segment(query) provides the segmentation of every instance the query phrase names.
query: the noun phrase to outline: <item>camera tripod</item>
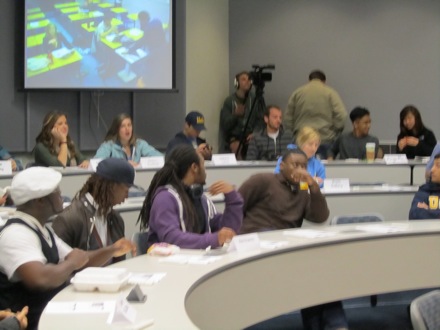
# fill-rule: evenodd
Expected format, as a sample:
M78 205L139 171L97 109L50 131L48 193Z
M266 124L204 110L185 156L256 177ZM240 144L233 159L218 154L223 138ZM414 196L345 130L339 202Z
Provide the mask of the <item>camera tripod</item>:
M247 151L247 146L246 142L247 136L247 130L249 126L250 121L252 120L254 125L253 129L258 128L263 129L264 121L263 117L266 106L265 101L263 96L264 92L264 83L256 85L256 90L255 97L251 104L251 107L241 134L239 144L235 154L236 158L240 155L242 160L244 159ZM255 119L254 115L255 112Z

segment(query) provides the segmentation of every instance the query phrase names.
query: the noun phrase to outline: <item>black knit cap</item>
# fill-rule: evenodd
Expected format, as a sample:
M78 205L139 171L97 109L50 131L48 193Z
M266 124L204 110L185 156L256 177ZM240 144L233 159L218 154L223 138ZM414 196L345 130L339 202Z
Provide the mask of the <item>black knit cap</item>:
M134 182L135 172L133 168L126 160L115 158L107 158L101 161L100 161L97 167L96 172L97 175L106 179L119 183L123 183L132 186Z

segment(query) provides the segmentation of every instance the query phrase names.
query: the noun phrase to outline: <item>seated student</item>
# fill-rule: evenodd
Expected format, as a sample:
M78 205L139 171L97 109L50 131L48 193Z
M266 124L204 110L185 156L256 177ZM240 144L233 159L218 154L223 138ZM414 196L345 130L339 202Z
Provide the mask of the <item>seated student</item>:
M437 143L433 150L433 151L428 162L427 162L425 174L426 181L429 181L431 173L431 169L433 165L435 156L438 154L440 154L440 143Z
M153 178L150 185L138 219L143 229L149 229L148 245L159 242L164 242L176 245L182 248L197 249L206 248L210 246L214 248L221 246L235 236L241 226L243 201L239 193L235 191L232 185L224 181L218 181L212 184L208 190L212 195L223 193L225 197L225 210L223 214L217 212L213 203L203 192L206 176L203 157L190 145L178 145L167 156L163 168L158 171Z
M55 111L49 113L44 117L42 129L36 139L36 145L34 149L35 164L41 166L60 166L64 167L73 166L78 166L82 168L88 168L89 162L76 147L69 135L69 128L66 115L59 112Z
M78 248L85 250L95 250L105 247L124 242L125 228L124 221L118 212L113 209L113 206L120 204L125 200L128 195L129 186L133 185L135 173L133 167L122 159L109 158L101 161L98 165L95 173L91 175L70 205L61 212L53 221L52 227L56 234L66 243L71 247ZM125 259L125 255L109 260L109 262L114 263Z
M322 194L317 182L306 170L307 158L306 154L299 149L289 150L283 155L279 174L265 173L255 174L243 183L238 191L243 196L244 202L243 210L244 216L240 233L248 233L301 227L304 219L318 223L326 221L329 215L329 210L325 198ZM341 302L332 302L326 304L305 308L301 312L305 329L348 329L347 321Z
M97 47L101 46L101 39L106 37L112 34L116 34L118 33L118 29L117 25L113 25L112 22L114 15L106 14L101 22L99 23L94 32L94 37L92 43L92 53L96 51L98 51Z
M201 131L206 130L205 125L204 126L205 121L204 117L201 113L196 111L192 111L185 116L185 121L184 128L182 132L177 133L173 139L169 141L166 151L166 154L168 154L173 150L175 146L185 144L192 145L203 156L205 160L211 160L212 156L212 148L207 144L205 139L200 138Z
M420 186L413 199L409 213L409 219L412 220L435 219L440 219L440 205L439 201L440 195L440 153L434 157L434 161L432 167L430 171L430 180L426 183Z
M264 122L266 123L266 127L262 130L254 133L249 143L246 156L246 160L265 160L272 161L276 160L287 150L287 146L292 140L293 132L285 131L282 125L282 111L278 106L270 105L266 107L264 115Z
M400 113L400 132L397 138L397 143L396 147L397 153L405 153L408 159L412 159L418 156L430 156L437 142L437 141L433 132L424 126L419 110L415 106L409 105L404 107Z
M19 171L23 169L23 167L20 161L18 161L14 160L7 150L3 147L0 144L0 160L9 160L11 161L11 165L12 171Z
M63 205L59 186L62 177L61 173L51 168L39 167L31 167L16 174L12 181L10 190L11 196L17 208L14 214L0 230L0 250L2 254L0 261L0 310L9 308L14 312L22 310L25 306L29 306L28 321L28 329L37 329L41 313L48 302L67 284L73 272L88 266L100 266L106 263L110 258L123 255L131 251L132 245L128 244L113 245L109 247L89 252L77 249L73 249L61 240L46 224L50 217L62 211Z
M132 119L128 114L123 113L115 117L106 135L105 140L98 149L94 157L95 158L121 158L126 160L134 167L138 167L141 157L162 156L163 154L147 143L145 140L137 138L133 132Z
M28 308L26 305L22 310L15 313L14 313L9 310L1 310L0 313L0 330L23 330L27 328L28 322L27 318Z
M366 159L366 143L375 143L376 146L375 151L375 158L383 158L383 151L379 146L379 141L377 137L369 135L371 123L370 113L368 109L360 107L355 107L350 113L350 118L352 122L353 128L352 132L340 135L329 151L329 160L335 159L339 155L339 159L344 159L353 158L361 160Z
M296 136L296 140L297 144L289 144L286 149L295 149L300 148L306 155L308 160L307 163L307 169L308 173L313 176L321 187L326 176L325 168L321 161L316 158L316 153L319 147L320 143L320 137L318 131L308 126L303 126L305 127L301 128ZM283 159L279 157L274 173L280 173L280 165Z
M46 26L45 31L45 35L43 39L43 52L45 53L49 53L55 50L59 49L63 47L70 48L72 48L72 44L69 42L67 40L62 33L58 32L56 25L52 23L51 23Z

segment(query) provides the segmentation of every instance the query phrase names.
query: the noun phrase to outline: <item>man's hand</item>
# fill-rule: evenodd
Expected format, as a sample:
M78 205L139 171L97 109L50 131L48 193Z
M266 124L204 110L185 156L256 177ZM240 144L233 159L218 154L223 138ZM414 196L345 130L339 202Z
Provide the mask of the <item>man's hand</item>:
M116 250L113 255L113 257L118 257L126 254L131 251L132 257L136 256L137 251L136 250L136 245L132 242L128 240L125 238L121 238L113 244L113 246Z
M205 160L211 160L212 156L212 147L210 146L206 143L202 143L197 147L197 151L202 155Z
M226 194L234 190L234 187L226 181L221 180L215 182L208 188L208 192L212 195L216 195L221 193Z
M417 207L420 208L428 210L426 209L428 209L428 205L426 203L422 202L418 202Z
M236 234L235 231L229 228L226 227L222 227L218 232L218 241L220 246L221 246L225 243L229 243Z

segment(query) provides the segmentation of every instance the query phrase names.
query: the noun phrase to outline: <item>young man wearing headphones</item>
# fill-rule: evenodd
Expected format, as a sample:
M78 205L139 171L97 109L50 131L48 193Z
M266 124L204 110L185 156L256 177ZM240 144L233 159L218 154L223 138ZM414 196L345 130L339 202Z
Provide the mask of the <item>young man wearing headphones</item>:
M186 249L204 249L208 247L217 248L231 240L239 230L242 222L242 211L243 201L241 197L231 184L221 180L213 183L207 190L211 195L224 194L225 208L223 213L217 212L213 203L203 192L203 187L206 182L206 174L203 157L191 145L181 144L175 147L166 157L164 166L156 173L151 181L139 218L141 229L148 229L148 246L162 242L173 244Z
M254 109L251 114L251 108L255 98L255 94L251 92L252 86L251 76L248 72L244 71L237 74L234 81L235 92L226 98L221 109L220 122L220 130L222 137L220 143L220 152L227 152L236 153L239 159L243 159L246 153L247 145L252 137L253 130L264 127L264 122L261 113L263 109ZM240 140L242 143L242 148L238 154L237 151L240 145ZM248 125L245 130L246 123L250 115Z
M247 233L264 231L296 228L301 227L304 219L317 223L325 222L329 215L329 210L325 199L316 180L307 172L307 155L299 149L293 149L284 153L280 167L280 173L276 174L270 173L262 173L251 176L238 190L244 200L243 212L244 216L240 233ZM341 302L337 301L307 308L301 310L304 329L310 330L331 329L349 329ZM293 273L291 280L295 280Z

